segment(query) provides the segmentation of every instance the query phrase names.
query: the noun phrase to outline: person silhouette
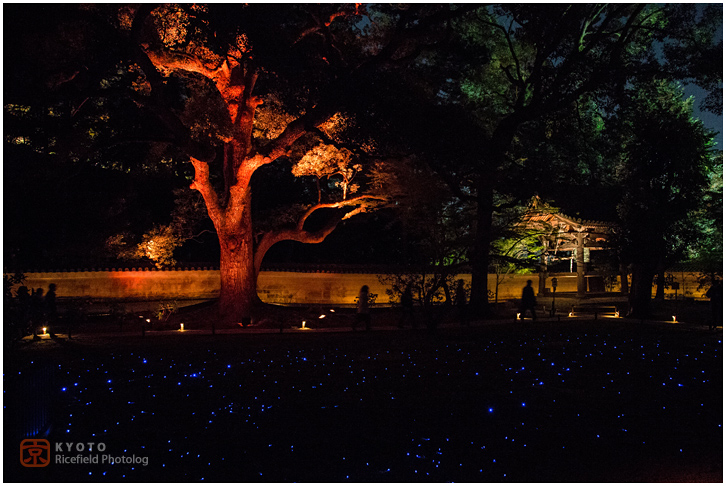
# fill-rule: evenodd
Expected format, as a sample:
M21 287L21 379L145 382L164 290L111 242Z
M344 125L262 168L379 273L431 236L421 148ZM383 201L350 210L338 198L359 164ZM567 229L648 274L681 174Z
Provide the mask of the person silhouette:
M722 280L716 280L706 293L706 297L710 298L711 306L711 321L709 327L710 330L714 329L720 324L722 324L723 306L723 287Z
M454 303L455 303L461 327L462 326L469 326L469 322L467 308L467 300L466 291L464 287L464 279L459 279L455 293Z
M413 303L412 286L409 282L401 296L401 316L398 327L403 329L405 321L410 321L412 328L416 327L414 316Z
M521 310L520 319L524 320L526 310L530 310L534 322L537 319L535 310L536 300L533 287L532 286L532 280L527 280L526 286L522 289L521 306Z
M369 305L369 289L367 285L363 285L360 290L358 299L356 316L353 323L354 331L359 323L364 323L366 331L370 330L371 319Z

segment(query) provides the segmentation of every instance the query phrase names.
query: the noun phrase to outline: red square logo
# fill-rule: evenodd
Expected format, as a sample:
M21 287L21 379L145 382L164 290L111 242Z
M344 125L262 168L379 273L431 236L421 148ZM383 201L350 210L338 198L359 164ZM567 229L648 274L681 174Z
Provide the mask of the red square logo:
M50 444L48 440L42 439L26 439L20 442L20 462L25 467L44 467L50 464Z

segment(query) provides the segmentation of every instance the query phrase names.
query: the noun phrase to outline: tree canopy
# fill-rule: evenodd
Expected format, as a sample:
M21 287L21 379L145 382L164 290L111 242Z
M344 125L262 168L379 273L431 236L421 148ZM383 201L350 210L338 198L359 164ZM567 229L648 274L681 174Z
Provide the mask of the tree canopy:
M692 118L691 106L674 82L689 82L708 90L701 108L721 113L721 6L684 4L492 4L398 4L22 5L6 5L5 142L13 177L27 178L31 164L44 174L39 196L57 179L79 182L46 193L43 206L58 198L67 201L72 188L79 194L100 194L109 211L99 213L88 203L89 219L112 213L129 217L115 228L101 227L87 246L105 242L119 254L171 265L185 239L215 233L222 278L220 309L229 323L246 322L256 301L255 282L265 256L279 242L321 243L343 226L361 231L356 216L389 207L370 221L406 235L394 251L440 265L471 263L473 305L486 307L488 265L503 246L508 220L535 192L604 219L618 216L623 227L623 259L641 264L656 254L668 261L686 253L714 254L717 244L698 245L698 241L718 238L719 165L711 151L710 134ZM699 215L699 237L687 233L680 222ZM14 226L10 232L17 252L31 240ZM660 209L664 217L641 224L648 207ZM18 218L25 214L19 191L13 193ZM146 184L159 202L136 196ZM664 250L640 255L643 248L657 245Z

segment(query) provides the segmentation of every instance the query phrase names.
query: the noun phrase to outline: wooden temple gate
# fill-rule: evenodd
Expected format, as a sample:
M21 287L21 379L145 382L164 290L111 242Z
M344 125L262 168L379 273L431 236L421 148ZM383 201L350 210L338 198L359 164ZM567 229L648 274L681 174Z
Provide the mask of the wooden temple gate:
M577 277L577 297L584 297L588 294L587 271L590 251L604 250L611 248L610 241L615 232L616 227L612 223L597 221L585 221L562 214L541 201L539 197L535 197L529 210L525 215L520 227L537 234L544 248L540 258L539 285L538 294L542 296L545 292L548 270L548 256L554 256L558 252L574 252ZM627 294L627 277L621 287L623 292Z

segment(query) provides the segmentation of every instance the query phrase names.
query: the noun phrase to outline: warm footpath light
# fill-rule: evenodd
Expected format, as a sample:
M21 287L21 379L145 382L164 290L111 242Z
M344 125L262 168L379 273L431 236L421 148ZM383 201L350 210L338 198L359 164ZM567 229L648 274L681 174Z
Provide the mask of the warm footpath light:
M615 313L615 317L618 318L620 317L620 315L619 311L616 311Z
M520 319L521 317L521 313L517 313L516 316L517 319Z
M180 326L180 331L184 331L184 323L181 323Z
M319 317L319 319L322 319L326 317L326 316L325 314L321 314Z
M306 321L302 321L302 329L306 329Z
M43 334L44 336L46 333L47 328L45 327L42 328Z
M570 312L569 315L569 317L574 317L574 312Z
M676 316L674 314L672 317L672 321L675 322L677 322Z

